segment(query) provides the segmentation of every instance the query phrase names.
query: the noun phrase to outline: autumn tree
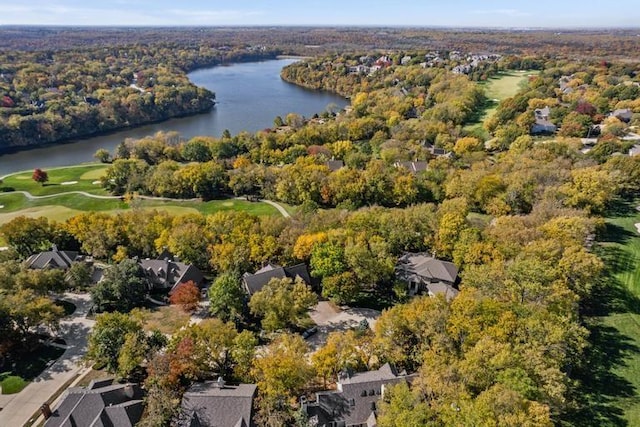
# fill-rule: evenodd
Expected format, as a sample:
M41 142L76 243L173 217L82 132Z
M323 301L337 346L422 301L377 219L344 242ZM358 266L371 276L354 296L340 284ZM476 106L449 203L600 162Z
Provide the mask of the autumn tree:
M192 281L188 281L180 284L174 289L169 298L169 302L172 304L181 306L182 309L187 312L193 312L197 307L201 297L200 294L200 288Z
M298 326L308 317L307 311L317 303L317 297L306 283L298 278L295 281L289 278L285 278L281 279L273 278L270 282L252 296L249 302L249 306L251 313L262 318L261 324L263 329L271 331Z
M42 184L42 185L49 180L47 172L39 168L36 168L33 173L32 175L32 179L36 182Z
M307 359L306 354L308 347L304 340L298 335L282 334L266 347L264 353L255 359L251 373L255 379L259 390L258 409L258 416L262 425L275 427L287 424L293 417L294 408L292 402L302 391L308 382L313 376L313 370Z

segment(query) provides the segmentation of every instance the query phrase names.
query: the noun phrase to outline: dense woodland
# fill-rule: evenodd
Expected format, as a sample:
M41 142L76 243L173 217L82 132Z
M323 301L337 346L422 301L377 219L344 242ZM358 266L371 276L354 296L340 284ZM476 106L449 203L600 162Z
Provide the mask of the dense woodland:
M137 125L208 111L215 104L215 94L194 85L187 79L186 72L199 67L215 65L226 62L255 60L275 57L279 51L258 46L185 45L170 43L148 45L137 43L122 46L102 47L81 47L63 50L27 51L4 50L0 56L0 153L28 146L58 142Z
M348 72L364 54L322 56L283 69L283 78L305 86L335 91L352 99L348 111L326 111L316 117L275 117L273 128L256 133L195 138L184 142L171 132L121 144L115 153L101 152L96 156L110 165L102 181L105 188L135 205L135 193L177 198L222 198L232 194L263 197L301 206L294 218L259 217L237 212L178 216L135 209L115 215L92 212L80 214L63 223L20 217L0 227L0 232L12 249L1 254L0 355L10 359L28 348L29 329L40 323L55 325L61 314L47 297L49 291L82 286L83 272L66 275L26 270L18 261L53 243L115 264L107 282L92 288L93 299L106 302L90 340L89 359L124 378L143 379L148 393L144 425L168 425L179 416L179 395L194 381L218 377L259 384L258 421L261 426L309 425L296 409L298 396L331 386L340 370L365 371L389 362L417 375L411 386L399 385L386 392L377 417L380 426L446 425L547 426L571 421L571 414L581 411L576 373L583 369L583 357L590 344L584 320L607 284L603 277L604 262L591 247L603 227L602 213L621 200L636 197L640 186L640 158L625 155L631 143L621 138L638 122L638 64L505 56L470 76L451 73L455 61L431 67L394 60L371 75ZM139 275L129 258L157 256L164 248L205 271L213 280L209 292L212 318L169 337L144 333L136 316L126 314L143 300ZM275 281L245 301L238 276L270 262L285 265L304 261L321 284L320 295L341 304L386 306L374 329L360 328L330 335L325 345L308 358L308 345L297 333L309 323L306 312L319 297L301 282ZM453 261L461 270L460 294L454 299L409 296L393 274L397 257L406 251L435 253L438 258ZM539 69L517 95L502 102L482 133L464 128L487 102L479 83L502 69ZM535 108L555 106L552 120L561 127L557 135L536 138L529 135ZM584 154L580 140L594 124L606 124L599 146ZM610 110L630 107L634 114L629 123L606 117ZM567 94L558 85L563 75L576 90ZM402 162L426 162L427 168L410 171ZM342 160L344 167L330 169L327 160ZM418 57L424 53L404 50L397 55ZM575 35L575 47L590 35ZM638 42L621 38L611 45Z

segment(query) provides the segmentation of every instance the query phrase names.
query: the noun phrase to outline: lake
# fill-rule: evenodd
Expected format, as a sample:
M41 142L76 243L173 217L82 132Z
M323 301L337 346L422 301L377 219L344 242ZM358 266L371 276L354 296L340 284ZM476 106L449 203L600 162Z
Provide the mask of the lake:
M0 176L18 171L69 165L85 162L94 161L93 155L101 147L113 152L118 144L127 138L140 138L161 131L177 131L186 139L201 135L220 136L226 128L234 135L244 130L253 132L273 126L273 119L279 115L283 117L292 112L308 117L326 110L329 105L342 108L347 105L347 100L337 95L326 92L308 90L286 82L280 78L280 72L283 67L296 61L295 59L279 59L266 61L234 64L197 70L188 74L191 81L216 93L216 105L209 113L174 119L99 136L81 139L73 142L28 150L0 156Z

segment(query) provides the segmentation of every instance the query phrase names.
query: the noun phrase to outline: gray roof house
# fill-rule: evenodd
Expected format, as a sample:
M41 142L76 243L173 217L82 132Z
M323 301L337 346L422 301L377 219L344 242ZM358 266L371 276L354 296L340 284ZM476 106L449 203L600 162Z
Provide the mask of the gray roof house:
M271 279L276 278L281 279L286 278L290 278L294 280L299 277L307 284L311 286L312 282L305 263L301 263L290 267L283 267L273 264L269 264L254 273L255 274L245 273L242 277L243 287L246 293L251 296L262 289Z
M627 109L617 109L613 111L610 115L610 116L618 118L621 121L628 123L632 118L632 112L630 109L626 108Z
M109 426L126 427L134 426L141 418L143 411L142 391L137 384L114 384L112 379L92 381L87 388L75 387L67 389L62 400L45 422L44 427L72 427L76 426L91 427L105 427Z
M336 391L327 391L316 393L316 402L307 402L301 398L301 406L306 412L312 425L319 427L346 427L359 426L373 427L377 425L377 404L384 394L386 387L405 381L410 381L412 377L403 372L398 373L394 368L387 363L377 370L350 375L343 373L339 376Z
M341 160L330 160L326 162L325 163L325 164L329 169L332 173L344 167L344 162Z
M204 281L204 277L201 271L195 266L177 261L173 256L168 256L164 253L159 256L165 256L161 259L148 259L140 260L139 263L143 269L151 285L156 289L168 289L170 294L180 284L192 281L199 286L203 285Z
M425 253L405 253L398 260L395 270L397 278L408 283L408 290L410 295L414 295L421 292L425 292L432 296L443 294L448 299L454 298L459 292L456 287L458 279L458 269L456 265L450 262L439 260Z
M404 161L402 162L395 162L394 165L397 168L404 168L415 174L419 172L426 171L428 168L428 161Z
M253 427L253 402L257 392L257 386L252 384L226 385L221 377L216 381L211 381L203 383L195 383L185 393L182 400L182 406L184 417L180 425L186 427Z
M556 125L553 124L549 119L550 114L550 110L548 106L543 107L545 108L534 110L535 119L535 123L531 126L531 134L554 133L557 129Z
M84 260L84 257L79 256L78 252L72 251L62 251L58 249L56 245L52 245L51 250L32 255L26 260L27 268L36 269L58 268L66 270L71 267L71 264L76 261Z

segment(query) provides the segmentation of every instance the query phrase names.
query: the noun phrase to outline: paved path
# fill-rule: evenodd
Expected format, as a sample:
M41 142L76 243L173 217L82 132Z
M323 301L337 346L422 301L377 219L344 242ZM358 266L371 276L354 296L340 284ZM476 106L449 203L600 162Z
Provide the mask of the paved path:
M36 196L26 191L18 190L0 194L21 194L30 200L53 198L64 195L71 194L78 194L87 197L97 199L121 199L125 196L109 196L92 194L84 191L78 191L76 190L46 195ZM139 195L135 195L135 198L149 200L183 202L191 202L202 201L198 198L184 199ZM274 207L286 218L290 217L290 215L282 205L272 201L263 199L259 201L270 205ZM236 197L235 200L246 200L242 197Z
M326 343L328 334L335 331L343 331L358 326L361 321L366 319L371 329L374 328L377 319L382 312L372 309L364 308L338 307L326 301L320 301L309 313L310 317L316 324L318 328L318 332L310 337L307 341L314 351Z
M82 370L82 358L86 351L88 335L95 321L86 318L91 303L89 294L65 294L63 299L75 304L77 308L73 314L60 322L60 335L66 342L68 347L64 354L52 365L48 368L19 393L12 395L4 396L0 402L4 408L0 412L0 426L15 427L24 425L33 414L37 412L42 404L47 401L66 383Z
M260 202L263 202L272 206L278 210L283 216L284 217L289 219L290 215L283 206L273 201L264 199L260 199ZM242 197L238 196L240 197L235 197L236 200L246 200L246 197Z

